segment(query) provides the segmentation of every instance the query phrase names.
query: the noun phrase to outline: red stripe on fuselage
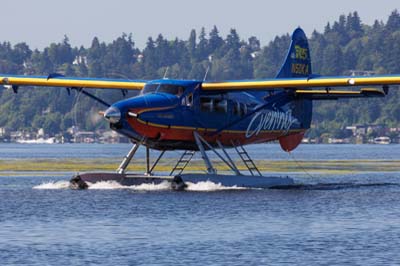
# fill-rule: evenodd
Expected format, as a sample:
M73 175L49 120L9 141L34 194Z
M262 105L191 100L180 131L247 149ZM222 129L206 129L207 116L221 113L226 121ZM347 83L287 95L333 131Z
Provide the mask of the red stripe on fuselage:
M286 131L262 131L257 135L247 138L246 135L246 131L235 131L225 130L216 135L210 134L216 131L215 129L196 128L192 127L178 126L170 125L170 126L155 124L150 122L146 122L136 118L129 117L128 120L129 125L139 134L150 139L155 139L161 142L164 141L178 141L195 142L193 132L196 131L207 141L212 144L219 140L224 146L232 146L232 140L236 145L239 141L241 145L266 142L278 139L280 137L287 134L295 134L306 131L304 129L292 130L287 133Z

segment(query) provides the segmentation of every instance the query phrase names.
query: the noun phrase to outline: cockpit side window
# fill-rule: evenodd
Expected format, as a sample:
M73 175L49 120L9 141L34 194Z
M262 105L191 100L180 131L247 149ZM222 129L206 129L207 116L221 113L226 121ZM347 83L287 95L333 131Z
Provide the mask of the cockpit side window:
M175 95L179 97L180 96L184 93L184 87L175 85L163 84L162 83L157 91L158 92L162 92L171 94Z
M193 93L190 93L187 97L187 104L188 106L192 106L193 104Z

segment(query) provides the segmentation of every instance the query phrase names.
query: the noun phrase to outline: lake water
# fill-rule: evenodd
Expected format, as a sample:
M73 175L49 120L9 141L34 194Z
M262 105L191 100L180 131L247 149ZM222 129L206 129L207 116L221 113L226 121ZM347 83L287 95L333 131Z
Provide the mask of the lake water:
M83 192L67 189L68 174L42 173L4 174L0 178L0 265L400 265L400 172L355 172L347 174L319 174L295 173L295 178L307 185L296 189L276 190L246 189L222 186L207 182L189 185L190 191L180 192L170 191L166 185L125 187L112 183L98 184ZM334 160L338 159L351 160L400 160L400 145L302 145L290 155L280 151L278 144L249 146L249 153L256 159L281 160ZM0 160L15 160L37 158L122 158L129 149L129 145L35 145L1 144L0 149ZM179 153L171 152L169 156L176 157Z

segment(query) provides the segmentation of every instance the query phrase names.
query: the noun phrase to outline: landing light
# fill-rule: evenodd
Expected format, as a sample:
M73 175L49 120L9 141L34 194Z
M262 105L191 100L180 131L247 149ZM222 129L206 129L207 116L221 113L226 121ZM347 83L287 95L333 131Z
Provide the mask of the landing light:
M129 112L128 111L128 115L131 117L137 118L138 116L138 114L137 113Z

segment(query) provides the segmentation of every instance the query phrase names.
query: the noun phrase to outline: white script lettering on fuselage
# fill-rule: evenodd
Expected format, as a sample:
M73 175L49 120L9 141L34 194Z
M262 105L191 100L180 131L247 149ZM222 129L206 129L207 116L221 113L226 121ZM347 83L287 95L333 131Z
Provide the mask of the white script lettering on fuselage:
M298 120L292 116L291 111L285 112L287 113L275 111L269 111L267 112L257 112L253 117L250 122L246 131L246 138L249 138L255 135L257 135L263 130L283 130L288 131L295 122Z

